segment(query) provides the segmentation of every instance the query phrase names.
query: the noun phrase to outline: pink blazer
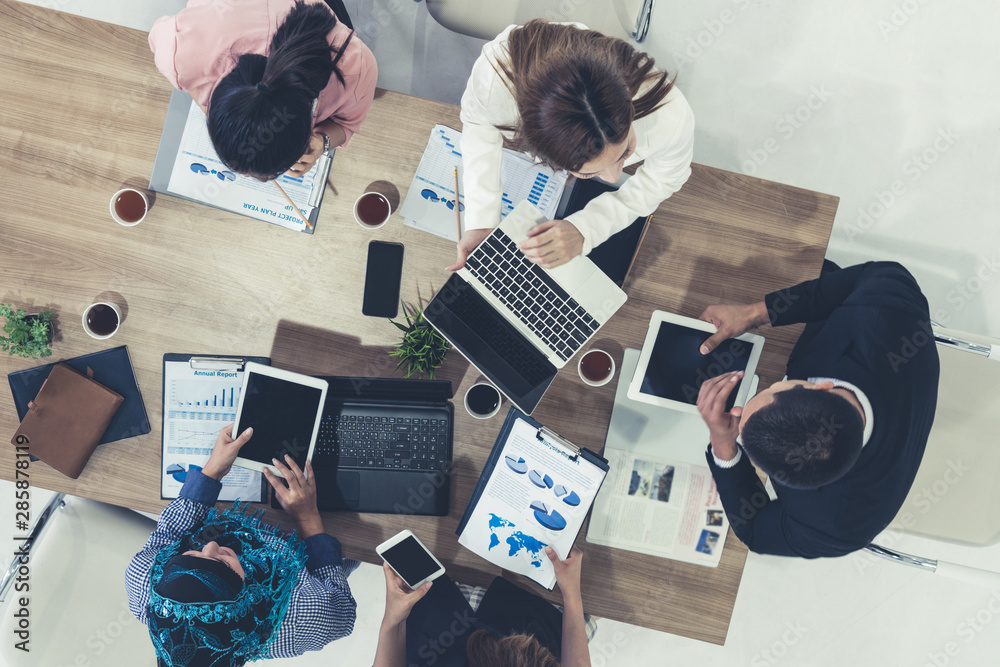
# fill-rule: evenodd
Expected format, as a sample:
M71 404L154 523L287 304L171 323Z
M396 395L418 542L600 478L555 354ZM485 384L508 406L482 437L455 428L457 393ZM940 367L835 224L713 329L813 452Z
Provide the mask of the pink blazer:
M178 89L185 92L197 91L196 101L207 108L217 83L235 67L238 56L249 53L267 56L273 35L293 6L295 0L189 0L186 8L176 15L159 18L149 32L149 42L157 68ZM345 129L347 140L359 130L372 103L377 79L377 66L372 52L355 34L338 64L345 81L342 86L334 74L320 95L313 125L332 118ZM339 23L329 34L329 43L338 50L352 32L343 23ZM308 2L327 6L324 0L304 0Z

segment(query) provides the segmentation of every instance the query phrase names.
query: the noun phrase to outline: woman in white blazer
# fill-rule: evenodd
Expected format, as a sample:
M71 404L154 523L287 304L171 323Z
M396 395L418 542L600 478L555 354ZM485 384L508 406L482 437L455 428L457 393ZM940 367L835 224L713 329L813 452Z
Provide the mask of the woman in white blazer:
M557 170L565 170L579 178L597 177L613 183L618 180L624 167L642 162L636 172L618 191L599 196L565 220L554 220L536 226L520 246L530 260L546 268L558 266L592 249L637 218L651 214L661 202L679 189L690 176L693 151L694 116L689 104L665 72L654 69L654 60L625 42L575 24L562 24L536 20L522 26L511 26L486 46L475 64L461 103L466 231L458 245L458 261L450 270L459 270L470 252L500 223L502 145L504 139Z

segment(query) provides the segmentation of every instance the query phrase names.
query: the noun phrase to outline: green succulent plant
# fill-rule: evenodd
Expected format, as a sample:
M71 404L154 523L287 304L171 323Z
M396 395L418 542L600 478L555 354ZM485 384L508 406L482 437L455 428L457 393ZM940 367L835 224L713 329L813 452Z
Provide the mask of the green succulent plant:
M10 354L34 359L50 356L51 327L50 322L54 312L47 311L33 315L26 315L25 310L15 309L13 304L0 304L0 316L7 318L3 330L6 336L0 336L0 350L6 351Z
M449 344L423 317L423 311L411 304L402 303L406 325L390 320L403 334L398 345L389 355L398 359L396 370L406 366L405 378L409 378L415 374L434 380L436 369L440 367L449 349Z

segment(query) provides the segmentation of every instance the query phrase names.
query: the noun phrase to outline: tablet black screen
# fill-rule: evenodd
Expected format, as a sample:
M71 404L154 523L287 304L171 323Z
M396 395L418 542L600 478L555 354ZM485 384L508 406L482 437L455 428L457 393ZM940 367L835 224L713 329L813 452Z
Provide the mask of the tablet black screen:
M728 372L746 369L752 349L752 343L735 339L727 339L708 355L701 355L700 346L711 335L707 332L667 322L660 322L658 332L642 382L640 391L645 394L695 405L701 384L706 380ZM739 389L734 389L728 398L727 409L732 409Z
M316 421L322 391L318 388L310 387L269 376L251 373L245 391L237 434L252 426L255 432L248 443L241 448L239 456L270 465L273 457L284 462L283 455L288 453L300 467L304 466Z

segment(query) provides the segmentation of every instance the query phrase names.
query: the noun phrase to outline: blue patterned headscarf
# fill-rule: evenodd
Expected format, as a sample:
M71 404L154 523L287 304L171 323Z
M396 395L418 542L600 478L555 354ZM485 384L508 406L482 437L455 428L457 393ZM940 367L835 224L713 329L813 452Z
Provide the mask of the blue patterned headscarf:
M186 532L179 541L160 550L151 571L148 628L160 664L169 667L237 667L249 661L267 657L268 650L284 618L298 574L305 565L305 544L292 535L287 537L280 534L275 527L262 523L263 509L247 515L247 506L238 502L230 509L218 514L213 508L204 522ZM245 574L243 587L232 596L222 595L214 602L180 602L161 595L157 590L167 568L169 577L175 576L175 563L168 565L172 558L190 550L199 550L212 541L235 551ZM192 569L183 573L211 587L209 577Z

